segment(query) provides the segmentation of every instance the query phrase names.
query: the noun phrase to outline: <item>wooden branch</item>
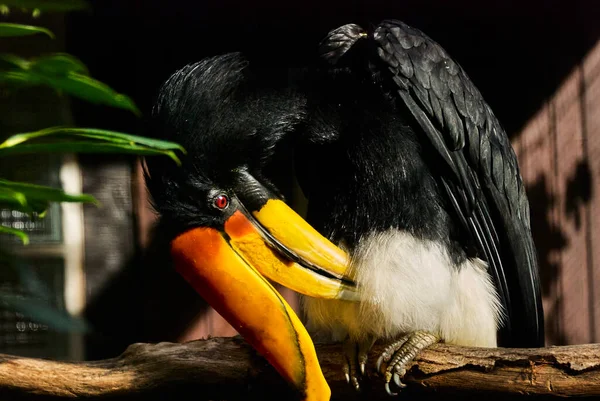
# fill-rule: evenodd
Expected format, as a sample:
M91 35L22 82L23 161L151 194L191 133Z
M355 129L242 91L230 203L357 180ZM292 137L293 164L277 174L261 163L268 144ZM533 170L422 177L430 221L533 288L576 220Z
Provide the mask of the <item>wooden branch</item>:
M119 399L126 400L143 399L204 400L293 399L292 394L271 367L240 338L217 338L186 343L132 344L120 357L100 361L73 363L0 355L0 400L63 400L79 397L91 400ZM600 344L532 349L485 349L467 348L437 344L424 351L405 379L409 387L403 391L402 399L454 399L504 399L527 395L537 395L536 400L568 396L600 396ZM340 346L335 344L319 344L317 350L323 371L332 389L334 400L353 400L358 399L391 400L384 392L382 379L371 370L362 395L357 393L347 385L341 372L342 355ZM371 354L370 367L382 349L378 344Z

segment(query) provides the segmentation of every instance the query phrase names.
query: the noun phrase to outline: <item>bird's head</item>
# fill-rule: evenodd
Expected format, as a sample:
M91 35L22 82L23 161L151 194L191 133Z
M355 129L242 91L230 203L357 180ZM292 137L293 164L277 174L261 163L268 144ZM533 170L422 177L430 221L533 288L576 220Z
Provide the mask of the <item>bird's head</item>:
M171 232L171 252L176 268L215 309L219 312L289 380L297 385L316 386L306 384L308 365L316 363L310 340L294 313L268 282L265 277L303 294L323 298L350 300L357 298L354 283L346 277L349 264L347 255L321 235L285 204L264 171L282 139L291 134L303 119L304 98L288 86L287 73L271 69L252 69L244 58L237 53L207 59L185 67L171 76L162 87L152 114L150 129L154 137L175 141L187 150L180 167L157 158L147 160L147 185L156 209Z
M147 160L147 182L155 207L173 234L179 238L187 232L216 231L234 247L243 246L237 243L241 233L245 242L250 240L248 232L252 231L256 236L247 252L237 249L246 259L267 258L269 267L263 267L263 263L253 263L258 270L269 278L306 295L331 298L346 297L353 287L344 278L348 264L347 256L313 229L283 202L278 190L264 174L265 165L269 162L282 138L291 133L303 119L304 99L288 85L285 72L275 70L251 69L248 62L239 54L229 54L207 59L185 67L172 75L162 87L153 111L151 127L154 136L180 143L187 151L181 167L159 159ZM272 270L283 269L299 270L300 276L293 275L279 276ZM319 281L319 286L309 280L309 276ZM324 294L324 285L331 293Z

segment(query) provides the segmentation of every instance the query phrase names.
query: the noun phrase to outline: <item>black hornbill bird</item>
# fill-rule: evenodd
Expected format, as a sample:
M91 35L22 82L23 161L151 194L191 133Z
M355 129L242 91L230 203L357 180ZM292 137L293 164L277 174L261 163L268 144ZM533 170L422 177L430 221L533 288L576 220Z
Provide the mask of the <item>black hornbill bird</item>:
M206 59L177 71L161 88L153 113L151 130L155 136L179 142L189 151L180 168L158 159L147 160L147 182L155 207L172 230L171 252L178 270L202 295L308 399L328 399L330 393L320 371L310 339L299 319L264 277L302 293L308 328L345 342L347 379L358 389L370 348L379 339L390 343L379 359L376 367L385 377L387 391L392 380L400 387L406 364L423 348L437 341L473 346L535 347L544 345L543 317L535 248L530 231L529 207L516 158L505 131L461 67L436 43L420 31L391 19L368 31L352 23L331 31L320 44L320 64L294 73L279 74L268 68L256 68L237 52ZM308 202L306 221L287 207L266 171L280 143L291 140L296 174Z

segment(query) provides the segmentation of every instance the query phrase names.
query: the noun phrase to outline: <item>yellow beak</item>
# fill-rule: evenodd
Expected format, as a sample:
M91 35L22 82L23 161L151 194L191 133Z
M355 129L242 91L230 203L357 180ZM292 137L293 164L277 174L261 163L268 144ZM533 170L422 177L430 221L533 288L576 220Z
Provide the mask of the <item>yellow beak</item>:
M346 277L350 261L346 254L315 230L281 200L269 199L261 209L252 213L255 219L249 218L247 212L236 211L225 223L225 231L229 237L229 241L233 249L241 255L264 276L282 285L307 296L331 299L357 300L356 285Z
M269 282L268 278L303 294L315 297L348 300L357 300L356 286L347 276L349 260L345 253L323 237L282 201L270 198L263 206L251 214L242 207L234 211L226 221L222 232L212 228L194 228L180 235L172 241L171 250L177 271L259 352L276 368L280 375L302 393L307 401L330 400L330 390L322 374L311 338L293 310Z
M173 241L172 252L177 269L184 277L245 339L252 346L267 359L283 378L304 394L306 400L330 400L330 390L321 372L313 344L303 325L289 305L261 274L231 249L229 245L217 230L207 228L198 228L187 232Z

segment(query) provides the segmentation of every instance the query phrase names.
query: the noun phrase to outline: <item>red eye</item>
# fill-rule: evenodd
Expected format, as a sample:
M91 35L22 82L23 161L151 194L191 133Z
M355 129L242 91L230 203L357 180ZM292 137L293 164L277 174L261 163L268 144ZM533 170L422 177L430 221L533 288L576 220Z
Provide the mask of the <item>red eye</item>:
M219 209L224 209L228 206L229 202L228 196L220 194L222 195L218 195L214 200L214 205Z

